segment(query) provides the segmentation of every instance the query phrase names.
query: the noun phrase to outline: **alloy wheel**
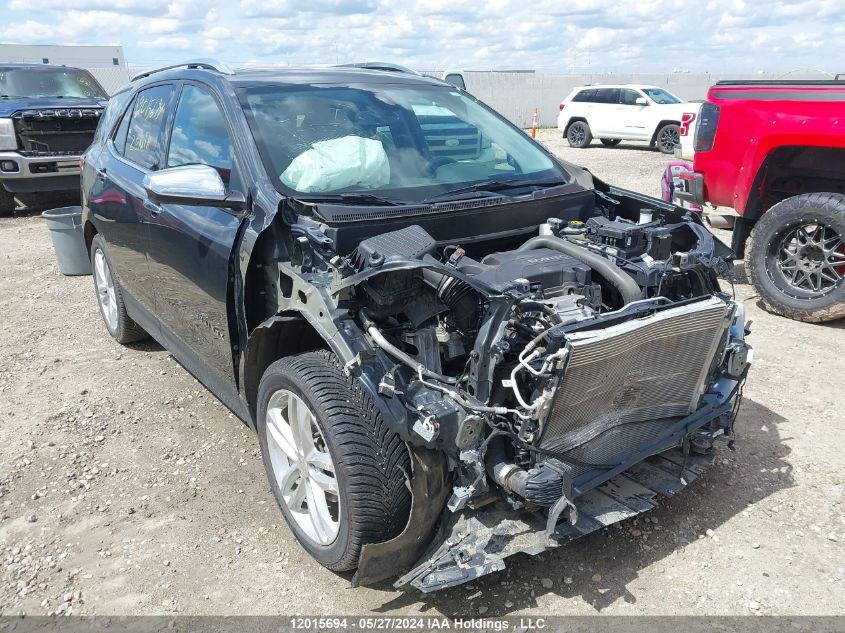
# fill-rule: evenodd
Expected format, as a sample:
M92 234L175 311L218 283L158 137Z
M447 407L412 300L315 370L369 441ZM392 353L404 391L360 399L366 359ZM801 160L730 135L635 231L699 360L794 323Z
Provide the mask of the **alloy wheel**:
M786 228L770 245L767 266L771 278L779 285L786 285L785 290L797 291L806 298L815 298L825 295L839 285L845 277L845 242L842 235L832 228L821 223L808 222ZM777 276L773 275L776 270Z
M570 126L568 133L568 139L571 144L575 145L579 145L584 142L585 137L585 133L582 127L577 125Z
M113 279L108 262L102 249L96 249L94 257L94 275L98 301L105 321L110 331L114 332L117 328L118 324L118 310Z
M672 127L668 127L662 131L660 135L659 142L661 149L665 152L673 151L675 146L680 143L680 138L679 131Z
M274 475L289 513L305 536L316 544L325 546L330 544L338 537L340 502L334 464L316 420L314 414L299 396L286 389L280 389L273 394L268 403L265 424L268 451Z

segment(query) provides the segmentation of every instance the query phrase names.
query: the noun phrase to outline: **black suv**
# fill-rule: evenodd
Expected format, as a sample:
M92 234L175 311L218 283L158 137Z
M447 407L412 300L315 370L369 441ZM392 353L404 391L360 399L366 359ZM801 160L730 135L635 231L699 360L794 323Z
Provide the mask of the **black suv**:
M332 570L358 569L353 583L368 583L404 573L395 583L432 592L504 567L504 558L518 552L534 553L653 507L655 496L677 493L710 461L716 441L730 438L749 359L742 306L719 288L717 277L729 268L730 252L705 229L696 213L602 183L580 168L562 162L478 100L446 83L389 65L235 72L204 62L146 73L112 97L83 165L84 226L101 314L111 335L122 344L153 336L258 434L270 485L290 528L313 557Z

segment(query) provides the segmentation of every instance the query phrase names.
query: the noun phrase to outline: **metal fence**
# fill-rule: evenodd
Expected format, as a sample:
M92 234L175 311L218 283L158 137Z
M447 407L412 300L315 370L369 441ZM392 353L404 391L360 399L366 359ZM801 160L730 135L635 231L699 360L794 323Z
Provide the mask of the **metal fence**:
M109 95L113 94L121 87L129 82L130 78L130 72L125 66L119 66L111 65L109 66L95 67L87 66L83 67L87 70L94 76L103 87Z
M559 110L559 103L577 86L592 84L642 84L662 86L686 100L704 100L708 89L715 81L731 79L750 79L749 75L712 74L708 73L622 74L591 74L587 73L566 75L517 72L491 72L463 71L467 90L521 127L526 128L531 126L534 107L538 108L540 127L554 127ZM774 79L782 77L781 75L754 75L753 79ZM790 75L789 79L808 78L819 78L821 75L805 76ZM442 73L430 71L422 74L439 77Z

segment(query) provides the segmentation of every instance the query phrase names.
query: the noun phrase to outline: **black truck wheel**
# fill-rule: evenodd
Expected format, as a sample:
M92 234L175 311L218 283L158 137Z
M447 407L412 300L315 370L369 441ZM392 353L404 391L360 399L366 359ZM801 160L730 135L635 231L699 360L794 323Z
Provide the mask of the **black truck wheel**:
M756 224L751 233L751 245L747 252L746 265L752 282L768 311L793 319L808 322L824 322L845 316L845 195L829 193L811 193L789 198L771 207Z
M585 148L592 142L592 135L588 124L584 121L575 121L568 126L566 133L566 137L571 147L578 148Z
M8 191L0 183L0 217L5 217L13 215L16 207L16 203L14 194Z
M369 397L354 378L346 376L335 356L328 351L315 351L285 358L270 365L262 378L258 392L257 429L265 468L275 497L289 526L300 543L319 563L336 572L356 568L364 544L384 542L399 534L407 524L412 497L405 481L410 474L410 457L404 443L389 429Z
M657 133L655 139L656 146L662 153L669 154L673 154L675 146L680 143L680 127L676 124L671 123L663 126Z

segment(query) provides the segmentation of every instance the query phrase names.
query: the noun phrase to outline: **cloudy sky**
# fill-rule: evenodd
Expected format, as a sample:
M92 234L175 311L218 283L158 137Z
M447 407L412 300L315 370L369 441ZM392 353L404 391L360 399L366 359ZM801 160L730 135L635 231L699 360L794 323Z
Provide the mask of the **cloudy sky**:
M675 68L721 72L785 71L810 68L844 73L845 0L784 0L772 3L735 0L231 0L0 0L0 43L124 45L126 60L136 67L212 55L234 65L328 63L368 60L392 61L425 70L452 68L477 69L532 68L544 71L670 71Z

